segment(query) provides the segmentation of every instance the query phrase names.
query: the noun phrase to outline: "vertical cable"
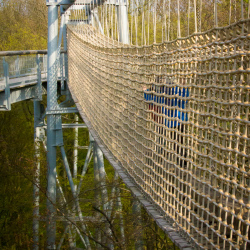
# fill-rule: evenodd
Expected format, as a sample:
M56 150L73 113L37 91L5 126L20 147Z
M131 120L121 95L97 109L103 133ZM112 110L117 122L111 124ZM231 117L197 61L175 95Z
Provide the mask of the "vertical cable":
M129 39L129 18L127 18L127 27L128 41ZM126 1L127 14L128 16L129 10L129 1L127 0ZM130 42L130 44L131 44L131 43Z
M163 1L163 9L161 15L162 23L161 21L162 30L161 28L162 32L162 44L164 41L164 17L165 3L164 2L166 1Z
M109 41L109 36L108 21L108 16L107 7L107 3L106 2L102 5L104 5L104 10L105 16L104 14L105 22L106 35L108 38Z
M231 13L232 9L231 8L232 0L230 0L229 6L230 4L229 9L229 26L231 23Z
M114 6L110 4L111 6L111 35L113 42L114 40L114 27L113 22L114 24L113 20L114 22Z
M190 0L188 2L188 37L190 34Z
M150 10L149 12L150 8L150 5L148 0L148 46L150 42L149 40L150 28Z
M135 22L136 36L136 46L138 46L138 10L139 12L138 7L138 0L136 0L136 9Z
M244 17L244 9L243 0L241 0L241 18L243 21Z
M236 13L237 8L235 7L237 7L236 4L236 0L234 0L234 20L235 18L234 22L236 22L237 11Z
M108 13L109 17L108 21L109 27L109 31L108 32L111 37L111 4L112 3L108 2Z
M133 0L132 0L130 5L131 11L131 18L130 33L131 33L130 36L130 41L131 39L130 44L133 44L133 9L134 3L133 5Z
M104 29L105 28L103 24L103 7L102 9L99 5L100 11L100 21L101 25L103 28L103 34L105 32Z
M117 9L116 22L116 27L117 37L117 41L120 42L120 37L119 26L120 12L119 8L120 10L120 4Z
M203 31L202 30L202 0L200 0L200 18L199 22L200 20L199 28L199 32Z
M196 4L196 0L194 0L194 12L195 26L195 33L197 33L197 17ZM216 1L217 0L215 0L215 1Z
M146 5L145 4L145 0L143 0L143 4L144 18L144 25L143 29L144 35L144 45L146 45L147 44L146 39L146 22L145 18L146 20L145 13Z
M96 16L99 18L96 20L97 26L96 24L96 29L99 31L97 32L96 30L95 34L95 40L97 43L98 39L98 33L100 31L100 27L99 29L100 25L102 28L102 33L104 33L104 27L101 22L102 22L102 10L100 6L96 6ZM93 4L92 9L94 9L94 1L91 3Z
M169 13L168 24L168 42L170 39L170 12L171 4L171 0L169 0L169 11L168 15Z
M117 19L118 11L117 13L117 9L115 6L115 31L114 36L116 41L117 39L117 29L118 31L117 26L118 24ZM118 40L119 42L119 37Z
M91 4L94 4L94 2L91 2L90 7L91 10L92 8L91 14L92 12L92 16L91 17L93 18L92 22L92 26L94 21L95 23L94 18L95 20L94 16L95 12L94 14L94 6ZM98 16L99 15L98 6L96 8L96 15ZM95 38L97 41L97 31L95 34ZM98 26L97 21L97 19L96 22L96 23ZM99 20L101 20L100 18ZM96 25L96 29L97 27Z
M154 9L153 23L154 25L154 43L156 43L156 8L157 0L155 0Z
M142 19L141 34L141 45L143 45L144 31L145 22L144 21L144 0L143 0L142 5Z
M177 33L177 37L180 38L181 37L180 22L180 11L179 0L177 0L177 5L178 19L178 24Z
M214 26L217 27L218 27L218 23L217 12L217 0L215 0L214 5Z
M105 34L105 27L106 29L105 24L105 18L106 20L105 15L105 9L102 4L101 9L102 17L101 21L102 20L103 34Z
M166 0L164 0L164 11L163 9L164 13L164 28L165 36L164 40L167 40L167 30L166 15Z
M248 20L250 17L250 0L248 0Z

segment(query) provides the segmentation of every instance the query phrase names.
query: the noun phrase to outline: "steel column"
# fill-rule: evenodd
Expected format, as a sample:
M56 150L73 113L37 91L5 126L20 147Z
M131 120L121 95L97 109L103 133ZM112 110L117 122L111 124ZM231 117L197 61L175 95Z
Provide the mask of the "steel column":
M67 51L67 30L66 26L68 22L68 18L69 18L67 14L65 13L64 12L65 18L63 26L63 42L64 50ZM66 52L64 55L64 67L65 73L64 71L65 80L66 82L65 81L65 85L66 83L68 79L68 57ZM63 87L66 88L66 86Z
M35 162L34 180L33 187L33 207L34 205L33 212L33 248L34 250L38 250L39 248L39 205L40 199L39 195L40 181L40 128L38 127L41 116L40 101L36 100L34 100L34 132Z
M133 201L132 208L133 214L135 214L137 219L135 223L139 226L141 226L141 205L139 201L134 199ZM137 238L135 242L135 249L138 250L143 250L143 237L141 232L139 232L137 236Z
M94 177L96 185L98 185L100 181L100 178L98 164L98 159L96 151L97 146L95 142L93 142L94 146L93 147L93 153L94 171ZM99 210L101 206L100 200L100 196L99 193L97 189L95 189L95 205ZM98 242L102 242L101 231L99 228L96 228L95 237ZM100 214L97 213L97 220L100 219ZM101 249L100 244L99 246L98 244L96 249ZM90 134L90 141L94 139L92 137Z
M6 97L5 101L6 105L5 103L6 110L11 110L11 105L10 94L9 77L9 66L7 62L6 62L4 58L3 59L3 63L4 73L5 89L5 99Z
M103 209L106 216L110 217L110 207L108 199L108 194L106 184L106 174L104 166L104 159L103 154L101 150L98 146L96 142L94 144L94 169L95 179L98 187L100 187L102 204ZM106 235L105 240L107 244L108 242L108 247L111 249L115 249L112 243L108 238L112 237L112 233L109 226L108 221L105 226L105 233ZM99 195L98 193L96 196L97 200ZM98 205L100 208L100 204L98 200Z
M128 18L127 1L128 0L119 0L119 5L117 6L117 10L118 18L117 16L119 31L119 41L125 44L129 44L129 33Z
M56 206L56 134L55 130L56 126L56 115L52 114L48 114L47 117L47 168L48 166L47 175L48 182L47 186L47 246L48 249L56 249L56 223L55 219L56 211L55 204ZM54 5L49 5L48 8L48 60L47 65L48 69L47 96L47 110L50 111L55 110L57 106L57 66L57 59L58 21L58 6ZM54 1L51 3L55 3Z
M78 171L78 127L75 127L74 132L74 142L73 161L73 177L75 185L76 197L77 198L78 198L77 191L77 185L76 183ZM76 247L76 243L75 230L72 230L72 239L74 246L75 247ZM75 117L76 125L78 125L78 121L79 119L77 114L75 114Z
M75 132L74 135L75 136L74 141L74 145L73 158L74 156L73 165L73 178L76 179L77 177L78 168L77 170L78 156L78 127L75 127L74 132ZM77 125L78 123L78 119L79 121L78 115L75 114L75 119ZM77 185L75 185L75 190L77 187Z
M117 198L116 203L117 209L119 213L120 221L120 227L121 237L124 244L125 242L125 235L124 224L123 220L122 207L120 188L121 187L117 186L115 191ZM115 173L114 180L117 181L118 181L119 177L118 173L116 171Z
M72 177L69 165L64 148L62 145L61 147L60 147L63 160L63 161L68 179L72 193L74 199L76 211L77 211L79 218L79 219L82 224L81 226L83 231L86 233L87 231L87 229L84 223L83 216L81 210L74 183ZM84 237L87 247L88 250L92 249L91 248L89 241L89 239L87 235L84 236Z

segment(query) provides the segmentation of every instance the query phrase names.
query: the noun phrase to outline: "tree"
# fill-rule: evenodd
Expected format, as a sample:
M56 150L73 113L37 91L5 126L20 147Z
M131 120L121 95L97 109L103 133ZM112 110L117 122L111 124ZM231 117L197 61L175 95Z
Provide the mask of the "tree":
M1 249L9 249L14 247L16 248L29 249L32 237L31 225L32 221L32 181L32 172L34 160L33 159L33 129L32 118L30 115L31 109L31 103L21 103L18 105L12 105L12 112L0 112L0 180L1 178L0 187L0 243Z
M19 50L42 49L46 49L47 45L47 8L43 0L31 1L33 0L3 0L0 9L0 50Z

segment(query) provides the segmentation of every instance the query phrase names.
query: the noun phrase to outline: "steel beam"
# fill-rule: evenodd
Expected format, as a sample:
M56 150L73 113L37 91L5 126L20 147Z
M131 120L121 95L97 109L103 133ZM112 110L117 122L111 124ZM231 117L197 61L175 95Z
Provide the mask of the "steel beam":
M81 224L82 229L86 234L86 226L84 225L84 221L80 206L79 201L77 195L76 189L73 180L72 175L70 170L69 165L64 148L62 145L61 147L60 147L66 172L70 186L74 200L75 204L75 207L77 211ZM85 233L84 237L85 243L86 241L87 249L90 250L91 248L88 237Z
M79 195L80 191L83 180L83 178L85 175L87 171L88 167L89 164L92 158L93 154L93 142L90 141L88 148L88 150L84 165L82 171L81 176L77 189L77 198Z
M24 55L28 55L43 54L47 54L47 50L24 50L22 51L0 51L0 56L11 56ZM67 52L63 49L62 48L61 53L65 53Z
M46 111L47 116L52 115L66 114L71 113L77 113L79 112L77 108L73 107L65 108L60 108L57 106L55 106L53 110L50 110L48 107Z
M62 128L86 128L88 127L84 124L74 123L69 124L71 123L67 124L62 124Z
M37 86L31 85L30 86L26 86L21 88L16 88L14 89L10 88L10 94L9 99L11 104L22 101L37 98ZM0 91L0 107L6 103L6 95L4 91ZM46 93L44 89L43 88L43 93Z

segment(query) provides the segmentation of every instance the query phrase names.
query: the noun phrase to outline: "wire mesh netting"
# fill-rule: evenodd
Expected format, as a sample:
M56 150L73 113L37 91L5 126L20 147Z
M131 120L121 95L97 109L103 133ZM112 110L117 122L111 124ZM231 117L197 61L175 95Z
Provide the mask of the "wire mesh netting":
M36 55L24 55L20 56L16 55L18 56L11 56L1 57L1 61L2 63L3 62L3 58L8 63L9 67L9 76L12 77L22 77L30 75L36 75L37 73L37 62ZM47 55L40 55L39 57L41 72L43 73L47 72ZM0 64L0 79L4 78L4 74L3 63Z

